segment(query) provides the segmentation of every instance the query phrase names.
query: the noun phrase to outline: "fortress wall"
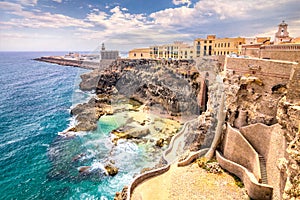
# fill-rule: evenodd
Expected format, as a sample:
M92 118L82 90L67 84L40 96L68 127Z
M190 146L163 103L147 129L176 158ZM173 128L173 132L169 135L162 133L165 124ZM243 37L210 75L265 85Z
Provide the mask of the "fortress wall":
M300 62L300 50L291 51L281 50L265 49L261 49L260 52L260 58L276 59L277 60L293 61Z
M266 161L266 164L268 183L270 185L274 188L273 191L273 199L282 199L281 195L283 192L283 187L280 182L285 182L285 177L281 175L281 171L277 167L279 160L285 158L285 151L287 147L286 142L282 128L278 123L274 125L270 126L264 124L258 123L254 124L240 128L240 131L249 142L255 149L259 154L263 155Z
M273 60L258 59L238 58L231 58L227 57L226 60L227 60L226 65L226 69L235 71L236 74L243 75L249 74L250 75L260 78L265 86L268 88L266 89L270 89L275 85L280 83L283 84L287 84L289 80L291 72L293 68L298 63L292 62Z
M242 180L244 184L247 191L247 194L253 199L269 200L272 199L272 194L273 188L268 185L258 183L254 175L248 170L244 167L225 158L220 152L216 151L216 157L218 162L222 167L223 168L236 175Z
M293 67L291 74L290 80L288 86L287 101L292 103L294 102L296 103L300 101L300 64L297 64L299 65ZM299 54L299 58L300 60L300 56Z
M257 180L260 180L261 178L260 166L258 154L255 150L243 136L238 130L233 128L228 124L224 142L224 151L223 153L225 158L230 160L241 165L253 173Z
M151 178L152 177L157 176L161 174L162 174L170 169L170 164L167 165L167 166L157 169L152 170L144 173L135 178L130 185L127 192L127 200L130 200L131 196L132 193L135 188L140 184L147 179Z

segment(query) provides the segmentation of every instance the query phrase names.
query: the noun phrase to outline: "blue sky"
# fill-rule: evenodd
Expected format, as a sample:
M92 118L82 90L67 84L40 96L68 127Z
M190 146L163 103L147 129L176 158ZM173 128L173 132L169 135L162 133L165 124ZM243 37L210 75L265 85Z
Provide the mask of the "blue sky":
M289 25L290 37L300 37L300 0L182 0L122 0L118 1L96 0L0 0L0 51L76 51L80 50L91 51L98 50L100 45L103 41L109 49L127 50L137 47L146 47L150 45L169 43L175 41L181 41L192 42L194 38L204 37L208 34L215 34L219 37L238 37L269 36L273 37L277 29L277 25L284 19Z

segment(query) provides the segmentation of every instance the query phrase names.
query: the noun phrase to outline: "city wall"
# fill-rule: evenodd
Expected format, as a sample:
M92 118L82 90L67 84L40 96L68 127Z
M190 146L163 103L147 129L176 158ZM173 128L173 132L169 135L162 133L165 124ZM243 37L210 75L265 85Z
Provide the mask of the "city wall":
M286 61L270 60L254 58L248 59L250 58L233 58L227 57L225 63L226 61L226 70L233 70L236 74L243 75L252 75L259 78L263 81L264 86L267 86L268 89L270 89L275 85L279 84L279 83L283 84L287 84L290 78L291 70L292 72L293 67L297 65L297 63L293 62Z
M268 184L274 187L273 194L273 198L278 199L282 199L281 194L283 193L284 187L282 183L286 181L286 177L282 176L280 170L276 165L279 159L285 158L285 151L287 147L286 141L283 133L282 128L278 123L271 126L268 126L264 124L258 123L254 124L240 128L240 131L243 135L255 149L256 151L266 159L266 169L268 180Z
M241 165L247 169L254 174L255 178L260 181L261 179L261 175L259 157L257 152L256 151L237 129L233 128L228 124L227 126L227 130L225 135L225 139L223 141L223 147L224 145L223 153L225 158L230 160Z
M218 162L222 167L223 168L238 176L243 182L247 191L248 195L253 199L269 200L272 199L272 194L273 188L268 185L258 183L254 175L248 170L244 167L240 165L225 158L220 152L216 151L216 157Z
M280 60L291 61L300 62L300 44L292 44L288 45L276 45L264 46L260 48L259 53L259 57L262 58L275 59Z

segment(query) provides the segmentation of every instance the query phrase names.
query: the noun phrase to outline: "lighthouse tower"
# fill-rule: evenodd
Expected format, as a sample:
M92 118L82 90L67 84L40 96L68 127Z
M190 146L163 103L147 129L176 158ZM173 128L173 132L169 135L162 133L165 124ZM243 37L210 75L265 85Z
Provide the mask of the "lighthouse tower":
M278 30L275 34L275 37L274 44L278 44L288 42L290 42L292 38L290 37L289 36L289 32L287 30L288 24L283 21L281 21L283 22L278 25Z

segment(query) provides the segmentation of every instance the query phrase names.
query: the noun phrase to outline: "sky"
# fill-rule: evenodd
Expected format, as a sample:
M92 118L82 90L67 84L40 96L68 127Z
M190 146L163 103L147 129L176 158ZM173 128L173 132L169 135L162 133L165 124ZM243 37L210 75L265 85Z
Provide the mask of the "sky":
M133 48L147 47L151 45L171 43L175 41L182 41L190 43L196 38L206 38L206 34L214 34L218 37L245 37L266 36L273 37L278 28L278 24L283 20L288 24L288 30L291 37L300 37L300 0L294 0L177 0L121 0L117 1L111 0L0 0L0 51L98 51L103 41L107 49L127 51Z

